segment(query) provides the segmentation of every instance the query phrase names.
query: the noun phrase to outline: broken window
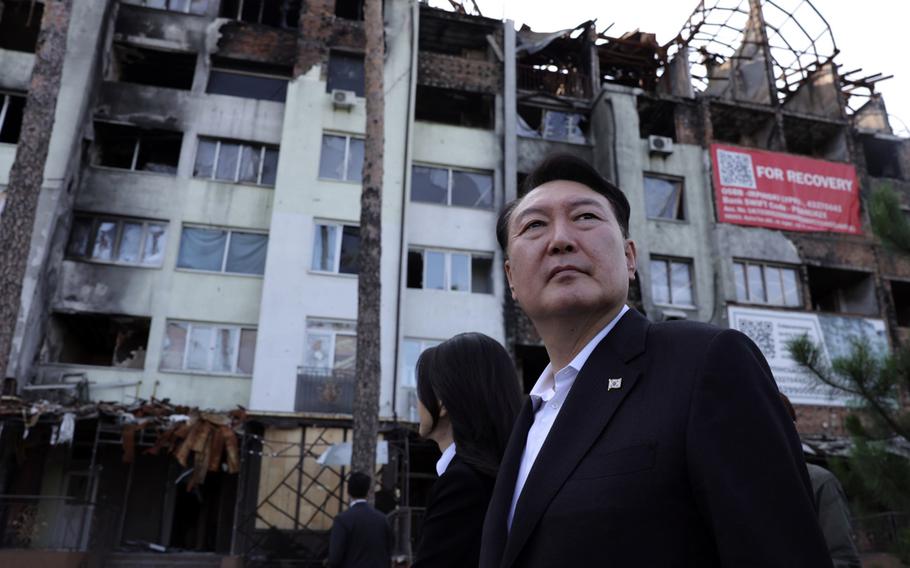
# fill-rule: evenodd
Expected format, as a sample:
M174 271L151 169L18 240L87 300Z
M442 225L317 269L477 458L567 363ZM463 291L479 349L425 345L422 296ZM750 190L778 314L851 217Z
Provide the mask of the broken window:
M361 21L364 19L364 0L335 0L335 13L336 17L350 20Z
M95 165L126 169L137 171L146 171L176 175L183 133L173 131L154 129L143 129L130 125L101 122L96 122L94 126L95 135L94 160Z
M415 115L416 120L487 129L492 129L494 125L494 95L478 93L421 85L417 85Z
M144 367L151 318L122 315L75 313L53 313L50 319L46 344L50 362L86 365L109 366L140 369Z
M68 258L80 260L139 266L161 266L163 262L168 223L135 218L122 218L83 214L76 214L73 223L66 251Z
M243 375L252 375L253 371L257 330L251 327L179 321L168 321L167 323L160 364L161 370L191 371Z
M662 136L676 140L675 121L675 103L659 99L639 95L637 102L639 121L639 134L640 138L646 139L650 136Z
M250 23L256 23L274 27L287 28L297 28L299 24L299 19L301 0L222 0L220 6L220 17L233 19Z
M365 92L364 67L364 58L362 54L354 54L332 50L329 54L327 84L327 93L336 90L352 91L358 96L363 97Z
M408 338L404 338L402 345L402 360L399 376L399 384L407 401L407 415L406 420L413 422L419 422L416 400L416 366L421 353L428 348L440 344L441 340Z
M794 307L802 307L798 272L796 268L755 262L737 261L733 263L736 291L736 298L738 302L752 303Z
M694 307L694 300L692 278L692 264L690 260L652 257L650 262L652 301L656 304L689 307Z
M205 15L208 7L208 0L130 0L130 3L144 6L149 8L201 15Z
M910 282L904 281L892 280L890 284L892 300L894 304L895 312L898 326L903 327L910 327Z
M519 136L583 144L587 143L586 131L588 127L587 118L584 114L559 110L547 109L526 105L519 105L517 127Z
M685 220L683 201L683 181L680 179L644 174L644 193L646 208L646 214L649 219L678 220Z
M847 313L871 316L879 316L879 309L876 297L874 280L872 273L824 267L808 266L809 290L813 308L817 311Z
M285 102L288 80L291 74L289 70L281 66L258 64L218 58L213 58L206 93L280 102Z
M429 203L487 209L491 209L493 205L493 177L491 172L475 172L451 168L445 168L414 165L412 169L411 194L411 201Z
M18 143L20 134L26 100L25 95L0 92L0 143L7 143L14 144Z
M323 223L316 223L315 230L313 252L311 266L311 270L315 271L345 274L357 274L359 270L359 263L360 235L358 226L350 225Z
M263 275L264 271L268 239L266 234L223 229L195 227L184 227L181 236L177 267L196 270L241 274Z
M356 323L348 321L338 321L307 318L306 325L306 346L303 366L312 369L354 370L356 365Z
M43 2L28 0L5 0L0 6L0 49L35 53L44 7Z
M195 53L183 53L151 49L124 44L115 44L113 49L114 57L114 75L117 81L184 90L191 90L195 73L196 57Z
M492 255L488 254L466 253L424 249L410 249L408 253L407 284L408 288L417 288L492 294Z
M239 183L274 186L276 180L279 151L277 147L245 142L200 138L193 173L194 177Z
M900 141L881 138L873 136L861 136L867 173L873 177L881 177L902 179L899 154Z
M323 134L320 158L319 177L323 179L331 179L345 181L361 182L364 153L364 139L343 135L337 135Z

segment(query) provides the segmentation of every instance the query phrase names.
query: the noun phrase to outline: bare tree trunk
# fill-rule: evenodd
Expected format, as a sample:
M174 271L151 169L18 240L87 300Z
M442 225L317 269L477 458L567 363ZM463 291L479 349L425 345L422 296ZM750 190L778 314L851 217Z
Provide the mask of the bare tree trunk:
M21 132L14 161L11 168L5 204L0 221L0 369L5 375L10 360L12 339L20 309L23 281L26 270L38 200L42 185L62 73L72 4L72 0L46 0L37 45L35 62L25 106Z
M380 358L380 305L381 293L380 270L381 248L381 195L383 171L384 136L384 103L383 84L384 44L382 0L365 0L366 54L365 63L366 111L366 133L361 202L358 298L356 381L353 410L352 471L359 471L372 475L375 469L375 456L378 431L378 408L381 371Z

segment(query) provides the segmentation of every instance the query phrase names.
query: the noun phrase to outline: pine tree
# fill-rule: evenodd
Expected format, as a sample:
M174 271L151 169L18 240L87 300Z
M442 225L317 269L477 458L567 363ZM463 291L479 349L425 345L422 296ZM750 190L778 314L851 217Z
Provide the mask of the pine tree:
M897 344L891 354L876 355L865 340L854 340L849 355L826 362L819 346L804 336L789 342L788 349L793 359L809 371L821 382L849 396L856 403L846 421L846 428L853 442L849 460L832 460L830 464L849 495L856 513L867 514L885 511L910 512L910 461L888 449L896 442L910 449L910 346ZM897 194L886 184L872 191L868 204L873 231L888 248L899 254L910 254L910 222L903 216ZM903 562L910 564L910 529L904 528L898 534L895 549Z

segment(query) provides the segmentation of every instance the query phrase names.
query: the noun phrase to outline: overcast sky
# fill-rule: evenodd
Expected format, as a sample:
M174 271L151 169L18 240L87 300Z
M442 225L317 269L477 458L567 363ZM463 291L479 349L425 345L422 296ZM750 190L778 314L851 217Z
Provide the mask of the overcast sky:
M910 135L910 18L910 0L813 0L813 4L829 24L840 53L836 59L846 71L861 67L866 75L879 72L895 77L879 83L878 90L884 97L896 131L902 128L896 117L905 122L904 135ZM598 31L612 24L609 34L615 36L637 29L655 33L659 43L664 44L675 36L698 4L697 0L640 0L636 2L609 0L563 0L547 2L524 0L475 0L485 17L514 20L517 28L526 23L536 31L551 31L573 27L589 19L596 19ZM798 6L802 0L777 0L777 4L786 8ZM431 5L449 8L448 0L431 0ZM724 5L737 4L737 0L721 0ZM718 0L709 0L709 6Z

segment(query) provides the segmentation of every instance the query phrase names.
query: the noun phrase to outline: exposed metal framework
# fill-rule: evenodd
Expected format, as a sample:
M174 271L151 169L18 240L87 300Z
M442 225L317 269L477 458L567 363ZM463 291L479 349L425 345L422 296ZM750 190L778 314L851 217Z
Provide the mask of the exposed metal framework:
M701 0L670 48L672 55L687 47L692 60L691 73L694 87L701 91L707 90L712 82L731 80L716 71L725 65L729 68L740 67L746 62L758 63L764 58L777 95L781 101L793 94L801 83L816 69L836 56L838 51L830 26L822 15L809 0Z

